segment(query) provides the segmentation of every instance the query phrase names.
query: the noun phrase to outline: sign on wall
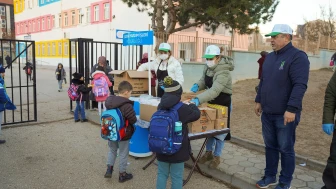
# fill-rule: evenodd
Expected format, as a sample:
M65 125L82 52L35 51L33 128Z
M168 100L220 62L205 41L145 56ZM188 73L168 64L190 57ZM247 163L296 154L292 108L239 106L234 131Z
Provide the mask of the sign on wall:
M126 30L122 30L116 29L116 39L123 39L123 35L126 33L135 32L135 31Z
M153 31L139 31L137 32L125 33L123 36L123 46L138 45L153 45L153 39L154 35Z

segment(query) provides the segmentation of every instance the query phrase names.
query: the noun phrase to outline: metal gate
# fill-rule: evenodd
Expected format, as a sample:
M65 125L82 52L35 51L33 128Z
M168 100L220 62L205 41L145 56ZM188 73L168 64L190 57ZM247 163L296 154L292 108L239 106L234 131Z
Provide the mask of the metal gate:
M84 80L86 85L90 83L90 71L93 66L97 63L100 56L105 56L108 61L109 59L109 64L113 70L135 70L137 63L141 58L143 53L143 46L131 46L125 47L121 45L123 43L94 41L93 39L81 38L76 39L70 39L69 46L69 77L69 81L71 81L72 74L76 72L82 73L84 76ZM73 109L72 101L70 101L70 111L74 110ZM86 109L90 108L90 104L86 103Z
M33 122L37 121L37 108L36 85L36 74L35 69L32 70L32 74L29 78L24 69L23 69L28 61L35 68L35 42L33 41L20 40L4 39L0 39L0 64L6 68L5 79L6 92L11 100L16 105L17 109L12 111L6 110L3 113L2 125L6 125L29 122Z

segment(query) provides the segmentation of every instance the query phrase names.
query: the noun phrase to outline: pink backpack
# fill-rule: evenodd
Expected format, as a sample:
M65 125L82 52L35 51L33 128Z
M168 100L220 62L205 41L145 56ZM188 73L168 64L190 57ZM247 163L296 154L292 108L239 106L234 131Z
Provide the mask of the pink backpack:
M93 91L96 97L101 97L108 96L109 94L109 89L108 84L105 78L104 77L100 77L100 78L94 80L94 84Z
M68 94L69 98L73 101L76 101L79 97L81 94L78 94L78 90L79 86L74 84L71 84L67 92L68 92Z

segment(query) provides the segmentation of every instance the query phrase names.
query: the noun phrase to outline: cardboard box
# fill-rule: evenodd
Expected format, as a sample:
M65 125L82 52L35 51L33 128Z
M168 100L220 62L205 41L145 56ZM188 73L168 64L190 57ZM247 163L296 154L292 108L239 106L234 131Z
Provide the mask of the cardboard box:
M148 94L149 87L148 82L148 72L146 71L123 70L122 70L115 70L111 72L110 73L114 75L114 83L115 87L114 88L114 92L118 93L118 85L123 81L127 81L131 83L133 87L132 97L133 96L137 96L143 94Z
M201 112L201 114L200 119L196 121L189 124L188 126L191 133L197 133L206 131L210 130L214 130L214 127L217 114L217 110L205 107L206 108L199 108Z
M215 121L214 128L215 130L219 130L222 129L227 128L227 118L223 118L221 119L216 119Z
M228 107L219 105L211 104L206 105L211 108L213 108L217 110L217 119L226 118L228 117Z
M148 121L150 121L152 116L157 110L157 106L155 106L144 104L140 104L140 119L146 121L150 122Z

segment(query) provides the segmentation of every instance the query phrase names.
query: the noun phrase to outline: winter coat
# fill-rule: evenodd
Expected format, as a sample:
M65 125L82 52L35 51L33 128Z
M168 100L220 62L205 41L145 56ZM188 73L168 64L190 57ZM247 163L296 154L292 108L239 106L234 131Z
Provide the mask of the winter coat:
M106 79L108 86L109 87L113 86L112 85L111 81L109 79L103 71L96 71L92 73L93 80L91 84L94 85L94 82L96 80L102 77L104 77ZM102 102L106 100L109 95L108 93L108 95L100 97L95 97L95 101L100 102ZM94 88L96 86L93 86L93 87ZM93 90L92 92L94 92Z
M129 122L129 124L133 125L135 124L137 120L135 110L134 112L133 106L134 102L126 98L120 96L110 95L106 100L105 105L107 110L118 108L121 112L124 118L124 120L128 120Z
M184 137L183 138L182 145L180 150L174 154L170 155L158 154L156 154L159 161L170 163L181 163L189 160L191 149L190 142L188 136L188 126L187 124L195 121L199 119L200 117L200 112L198 108L193 104L187 105L188 104L183 104L179 110L178 109L179 118L182 123L182 132ZM176 104L180 102L181 98L181 95L170 94L165 92L163 96L162 96L160 104L158 105L158 109L169 109L176 105Z
M0 112L1 112L7 109L8 110L15 110L16 108L16 107L12 102L7 94L5 85L4 80L1 76L0 79Z
M66 73L64 68L62 68L61 73L61 79L60 80L62 80L66 77ZM55 71L56 80L59 80L58 78L58 74L57 74L59 70L57 67Z
M151 86L154 87L156 86L156 78L157 80L156 75L154 70L151 71L152 76L151 81ZM143 64L148 62L148 58L144 58L140 60L138 64L136 69L137 69Z
M334 53L331 58L332 61L336 61L336 53Z
M323 110L323 120L322 124L333 124L335 123L334 119L336 106L336 73L335 71L332 77L329 82L325 92L325 98Z
M168 64L163 62L161 63L161 59L158 58L151 62L141 64L137 71L146 71L149 69L155 71L156 76L157 75L157 71L158 69L162 70L166 70L168 71L168 75L175 80L182 86L184 82L184 79L181 65L179 61L174 58L175 57L170 56L170 57L168 60Z
M278 51L273 52L268 54L263 65L263 72L260 80L259 87L255 101L255 102L260 103L264 113L282 115L287 111L292 113L296 113L299 117L302 109L302 101L307 88L309 73L310 62L306 53L296 48L290 43Z
M196 96L201 104L213 100L221 94L219 93L223 93L231 95L232 93L232 79L230 71L233 71L234 67L233 61L231 57L222 56L222 58L218 64L213 67L210 68L206 65L204 68L202 76L200 80L196 83L199 87L199 91L206 89L207 89L207 90L202 93L201 93ZM208 89L207 88L204 81L205 77L205 75L211 77L213 77L213 83L212 87Z
M79 98L75 101L88 101L89 99L89 93L92 89L92 87L89 87L85 86L84 81L77 79L72 79L71 83L78 86L77 93L82 95L83 96L79 96Z

